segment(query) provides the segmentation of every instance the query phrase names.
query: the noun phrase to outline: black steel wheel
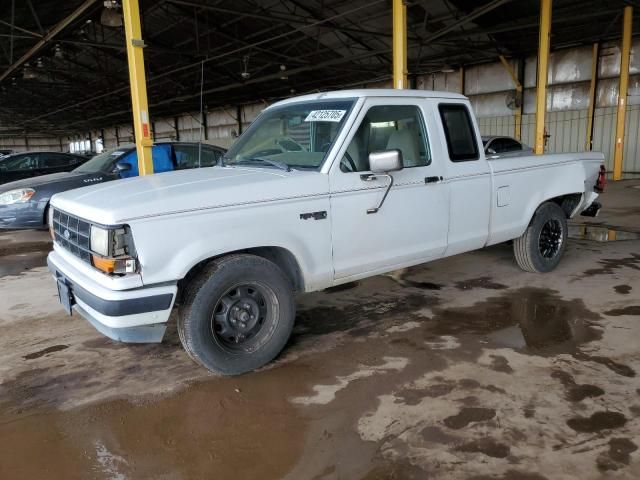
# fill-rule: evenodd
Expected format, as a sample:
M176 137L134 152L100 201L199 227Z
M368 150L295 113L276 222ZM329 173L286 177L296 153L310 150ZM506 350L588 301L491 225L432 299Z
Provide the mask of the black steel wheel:
M220 346L231 352L246 352L254 350L267 341L274 328L265 328L265 324L273 327L277 322L279 311L278 299L272 289L266 285L255 282L233 286L220 298L214 310L211 321L211 328L212 334Z
M554 269L560 261L566 247L567 237L567 219L564 210L557 204L553 202L546 202L538 207L525 233L520 237L514 240L513 245L515 258L518 264L523 270L536 273L545 273Z
M276 264L264 258L247 254L236 254L213 260L186 286L178 317L178 329L183 347L194 361L213 372L228 375L242 374L259 368L273 360L285 346L290 336L295 318L295 306L292 284L290 280Z

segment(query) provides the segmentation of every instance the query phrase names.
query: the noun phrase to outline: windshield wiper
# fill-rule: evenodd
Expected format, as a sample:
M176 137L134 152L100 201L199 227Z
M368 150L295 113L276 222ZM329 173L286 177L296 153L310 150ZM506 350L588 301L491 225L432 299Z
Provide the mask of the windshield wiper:
M259 162L270 165L288 172L292 170L289 165L283 162L266 158L258 157L254 157L247 159L239 160L232 163L237 164L250 164L255 162Z

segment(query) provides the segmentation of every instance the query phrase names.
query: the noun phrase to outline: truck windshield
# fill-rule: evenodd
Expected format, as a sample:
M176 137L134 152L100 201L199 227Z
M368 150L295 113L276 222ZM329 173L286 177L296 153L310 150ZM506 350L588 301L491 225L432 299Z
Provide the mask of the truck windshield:
M247 165L272 168L289 169L316 169L321 166L347 118L354 103L353 99L294 103L268 110L261 114L224 157L225 165Z

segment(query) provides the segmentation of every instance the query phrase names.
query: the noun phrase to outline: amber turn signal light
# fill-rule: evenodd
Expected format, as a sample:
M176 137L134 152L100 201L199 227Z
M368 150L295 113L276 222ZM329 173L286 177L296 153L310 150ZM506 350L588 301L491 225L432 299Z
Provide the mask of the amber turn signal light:
M115 270L116 264L116 260L104 258L92 255L92 263L94 267L106 273L112 274Z

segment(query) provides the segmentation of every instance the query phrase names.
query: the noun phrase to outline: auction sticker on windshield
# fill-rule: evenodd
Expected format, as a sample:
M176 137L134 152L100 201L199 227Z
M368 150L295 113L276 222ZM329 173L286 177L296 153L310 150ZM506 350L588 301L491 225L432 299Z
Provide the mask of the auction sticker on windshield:
M340 122L347 110L312 110L308 115L305 120L305 122Z

